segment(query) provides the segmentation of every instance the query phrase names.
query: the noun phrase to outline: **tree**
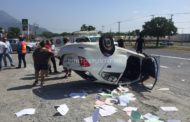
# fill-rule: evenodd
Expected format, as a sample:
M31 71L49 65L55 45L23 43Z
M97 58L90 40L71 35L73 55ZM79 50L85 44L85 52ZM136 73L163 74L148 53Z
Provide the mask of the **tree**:
M88 26L85 24L84 23L81 27L80 31L92 31L96 29L96 28L90 25Z
M177 29L171 19L167 19L164 17L157 17L155 18L154 18L150 21L145 22L144 26L143 24L143 29L142 34L148 36L152 36L157 38L156 45L157 47L159 43L159 37L171 36L176 34L177 33Z
M16 27L10 27L8 30L8 32L7 37L10 38L15 38L19 37L20 33L20 29Z
M53 37L54 34L51 32L45 31L47 32L43 32L42 35L43 36L47 38L49 38Z

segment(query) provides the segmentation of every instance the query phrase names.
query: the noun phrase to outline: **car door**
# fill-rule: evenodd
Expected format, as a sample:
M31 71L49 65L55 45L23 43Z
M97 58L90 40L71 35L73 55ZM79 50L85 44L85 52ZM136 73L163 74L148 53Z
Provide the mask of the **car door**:
M160 57L158 56L148 56L144 58L142 62L141 71L141 80L145 86L149 89L153 89L153 88L158 80L160 73Z

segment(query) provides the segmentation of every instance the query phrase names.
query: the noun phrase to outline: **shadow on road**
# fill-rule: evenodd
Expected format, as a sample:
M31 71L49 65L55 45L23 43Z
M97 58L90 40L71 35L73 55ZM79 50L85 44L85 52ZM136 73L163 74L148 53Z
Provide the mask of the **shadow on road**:
M82 92L83 91L87 92L89 94L95 94L99 93L99 90L102 89L106 89L110 91L111 91L117 87L119 86L105 84L97 83L85 80L80 80L78 81L74 81L63 83L56 84L52 85L44 85L43 87L39 87L35 89L33 89L33 93L39 97L44 98L42 99L52 100L59 99L68 98L70 93ZM133 84L132 86L131 84L131 89L135 91L140 93L143 92L149 92L143 85L137 84Z
M7 89L7 91L18 90L31 89L32 87L32 85L22 85L24 86L20 86Z
M80 80L78 81L74 81L63 83L56 84L52 85L44 85L44 86L39 88L33 89L33 93L38 96L44 99L46 99L50 100L68 98L70 93L75 92L80 92L84 91L90 94L98 93L98 90L103 89L107 89L112 90L118 86L104 84L96 83L89 81L84 80Z

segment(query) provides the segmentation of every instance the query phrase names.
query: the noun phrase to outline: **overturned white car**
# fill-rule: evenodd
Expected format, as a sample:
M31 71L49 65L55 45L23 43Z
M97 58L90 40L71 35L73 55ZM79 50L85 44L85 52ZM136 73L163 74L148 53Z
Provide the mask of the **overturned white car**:
M86 43L69 44L62 47L58 53L59 58L60 57L63 67L71 69L83 78L91 81L112 84L116 84L114 85L121 84L130 84L136 82L148 83L148 86L152 86L149 88L152 89L156 83L158 79L159 73L160 68L159 57L155 57L146 55L147 54L139 54L133 51L126 49L121 48L114 45L114 42L111 36L102 36L99 41L99 42L90 43L84 42Z

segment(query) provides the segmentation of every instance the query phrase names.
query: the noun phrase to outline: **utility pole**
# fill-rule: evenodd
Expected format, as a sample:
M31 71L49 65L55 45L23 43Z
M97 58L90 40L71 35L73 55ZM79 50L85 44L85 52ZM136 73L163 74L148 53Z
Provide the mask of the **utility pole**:
M152 18L153 20L155 17L155 15L150 15Z
M102 34L104 31L105 25L104 27L102 24Z
M120 23L122 22L118 21L118 33L120 33Z
M170 17L171 21L173 20L173 16L175 15L171 14L171 19Z

